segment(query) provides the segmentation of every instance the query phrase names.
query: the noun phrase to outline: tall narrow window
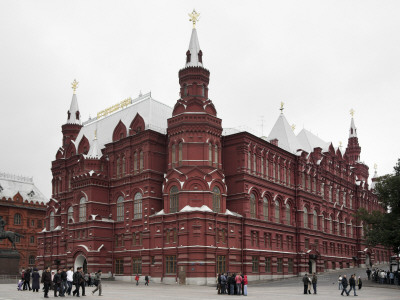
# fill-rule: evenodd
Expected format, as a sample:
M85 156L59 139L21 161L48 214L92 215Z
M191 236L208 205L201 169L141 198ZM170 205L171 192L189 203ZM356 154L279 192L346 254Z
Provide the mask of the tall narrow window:
M316 230L317 230L317 224L318 216L317 218L317 213L314 209L313 216L313 229Z
M321 222L321 226L322 232L325 232L325 228L326 230L325 225L325 217L326 216L322 215Z
M332 198L333 190L332 186L330 186L329 189L329 201L331 202L334 200Z
M18 225L22 224L22 219L21 214L17 213L14 215L14 225ZM54 213L53 214L54 216Z
M259 257L257 256L252 256L252 272L254 273L258 273L259 271Z
M344 221L343 228L343 234L346 238L347 236L347 226L346 221Z
M218 187L214 187L213 192L213 211L216 212L220 212L221 200L221 193L219 188Z
M140 151L140 170L138 171L142 172L144 167L144 158L143 151Z
M306 174L302 173L302 186L304 190L305 188L305 184L306 186L305 179L305 175Z
M118 179L120 176L120 158L118 157L116 161L116 175Z
M117 203L117 221L123 221L124 219L124 202L123 204L124 199L121 195L119 198L118 196Z
M281 180L281 165L279 164L277 164L277 172L278 170L277 175L277 180L280 184Z
M138 193L135 194L134 199L134 219L141 219L142 217L142 194L138 192Z
M71 205L68 209L68 223L72 223L74 222L73 215L73 208Z
M174 143L172 146L171 152L172 158L172 167L175 167L176 161L176 149L175 149L176 147Z
M322 181L320 185L321 189L321 196L323 200L325 197L324 183Z
M332 216L331 218L330 216L329 223L329 231L332 235L333 231Z
M284 179L283 180L284 184L287 184L287 173L286 166L283 170L283 173L284 177L283 175Z
M178 146L179 149L178 158L179 165L181 165L183 158L183 144L181 141Z
M122 161L122 175L124 176L126 173L126 161L125 156L123 156Z
M214 148L215 151L214 156L214 160L215 164L219 165L218 164L218 145L215 145Z
M170 212L173 213L174 213L178 211L179 203L179 191L177 187L175 186L173 186L170 191Z
M209 152L208 156L209 154L209 165L212 165L212 144L210 143L208 145L209 149L208 153Z
M253 157L253 173L256 173L256 155L254 152Z
M291 173L289 168L288 170L288 184L290 187L291 183Z
M269 176L269 161L267 156L266 161L266 166L265 171L267 179Z
M252 193L250 196L250 217L252 218L256 218L256 198L254 194Z
M247 167L250 174L251 168L251 155L252 157L251 152L248 152L248 158Z
M275 219L276 223L280 223L280 204L278 200L276 200L275 203Z
M291 225L292 221L291 220L291 209L289 204L287 202L286 207L286 221L287 225Z
M346 208L346 192L343 192L343 204Z
M71 184L72 176L72 172L68 172L68 188L69 192L71 189Z
M83 197L80 199L79 212L79 222L83 222L86 221L86 199L87 198Z
M272 166L273 170L273 180L276 180L276 165L274 161L273 162Z
M222 274L226 272L226 256L222 256L218 255L217 258L217 272L218 274Z
M264 177L264 159L265 158L261 157L261 161L260 168L261 176Z
M304 207L303 212L303 216L304 228L308 228L308 211L306 207Z
M49 221L50 225L50 230L54 230L54 214L53 210L50 214L50 223Z
M265 196L263 199L263 210L264 220L268 221L269 219L269 209L268 204L269 206L268 200Z
M138 156L136 151L134 154L134 173L136 174L138 170Z

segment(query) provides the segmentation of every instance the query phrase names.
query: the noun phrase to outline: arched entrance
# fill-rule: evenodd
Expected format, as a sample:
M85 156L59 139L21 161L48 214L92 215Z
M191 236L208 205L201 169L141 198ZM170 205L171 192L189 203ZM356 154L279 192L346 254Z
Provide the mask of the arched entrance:
M372 266L369 254L366 253L365 262L366 267L368 267Z
M311 274L315 272L316 274L316 261L314 259L310 259L308 264L309 266L309 274Z
M86 272L87 274L87 262L86 257L81 254L80 254L76 257L74 265L74 269L75 271L78 267L82 267L85 274Z

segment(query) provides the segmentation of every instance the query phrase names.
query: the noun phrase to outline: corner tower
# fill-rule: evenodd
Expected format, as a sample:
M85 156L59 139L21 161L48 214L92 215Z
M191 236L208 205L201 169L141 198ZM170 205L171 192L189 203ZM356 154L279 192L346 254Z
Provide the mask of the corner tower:
M358 162L360 161L360 159L361 147L359 146L357 134L357 129L354 122L354 111L352 108L350 112L351 116L351 122L349 132L348 144L346 150L346 154L349 160L349 163L353 165Z
M201 207L211 209L216 212L225 212L226 187L221 167L221 147L222 121L217 116L217 112L212 102L208 97L208 88L210 72L204 68L203 53L200 46L195 26L199 15L194 11L190 16L194 26L192 30L189 46L186 55L185 67L179 71L180 97L174 107L172 116L168 121L168 170L166 175L163 189L164 197L164 208L166 212L176 212L188 205L192 207Z

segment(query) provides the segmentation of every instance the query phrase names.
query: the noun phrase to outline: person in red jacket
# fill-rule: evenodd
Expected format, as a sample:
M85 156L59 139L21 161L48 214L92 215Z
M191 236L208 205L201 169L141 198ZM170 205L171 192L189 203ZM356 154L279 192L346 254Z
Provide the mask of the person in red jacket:
M247 288L248 282L247 275L244 275L244 283L243 281L244 287L244 291L243 295L246 296L247 296Z
M139 283L139 277L138 273L135 277L136 285L140 284Z

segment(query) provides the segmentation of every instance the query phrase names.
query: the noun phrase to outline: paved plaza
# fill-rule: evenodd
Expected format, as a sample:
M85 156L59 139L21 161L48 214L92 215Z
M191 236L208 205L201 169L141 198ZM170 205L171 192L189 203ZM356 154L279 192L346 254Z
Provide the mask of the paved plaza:
M92 299L96 298L104 300L135 299L205 299L209 300L214 299L232 299L240 296L218 295L215 287L205 286L187 286L154 284L150 283L150 286L141 285L137 286L133 283L114 281L103 281L103 297L92 296L91 292L94 288L88 287L86 292L87 296L82 299ZM285 300L310 298L315 299L343 299L338 289L337 280L339 273L348 274L355 273L359 275L365 276L365 270L361 269L348 269L321 275L318 276L318 295L303 295L303 288L300 277L293 278L282 280L255 283L248 286L248 295L246 299L285 299ZM372 299L387 300L399 299L400 289L387 286L370 286L364 279L365 285L361 290L357 290L358 295L357 299ZM43 292L35 293L25 291L17 291L16 284L0 284L0 300L14 299L25 300L43 299ZM77 299L71 296L66 296L65 299ZM52 290L49 294L50 298L53 298ZM353 297L352 293L349 297Z

